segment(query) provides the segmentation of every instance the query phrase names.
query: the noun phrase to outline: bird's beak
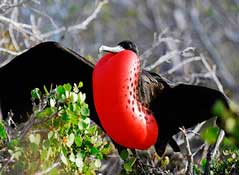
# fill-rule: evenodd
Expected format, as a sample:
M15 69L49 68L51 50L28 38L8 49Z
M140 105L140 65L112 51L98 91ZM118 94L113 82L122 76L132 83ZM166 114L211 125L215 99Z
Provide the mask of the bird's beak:
M100 53L101 53L105 51L106 52L118 53L119 52L125 50L123 47L119 46L114 47L110 47L103 45L101 47L100 45L99 52Z

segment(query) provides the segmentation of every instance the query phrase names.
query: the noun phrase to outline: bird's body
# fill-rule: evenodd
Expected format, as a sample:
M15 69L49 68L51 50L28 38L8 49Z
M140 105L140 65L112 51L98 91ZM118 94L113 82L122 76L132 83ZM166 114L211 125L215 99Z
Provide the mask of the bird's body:
M62 47L58 44L53 42L44 42L30 49L24 53L18 56L12 61L0 69L0 94L1 106L3 118L7 118L7 111L13 110L15 121L22 121L19 116L26 116L26 112L31 113L32 109L30 91L37 87L42 89L44 85L48 88L59 84L70 83L77 83L81 80L84 85L82 90L86 95L86 101L89 105L90 111L90 117L97 125L102 126L95 106L99 105L104 102L99 100L96 102L93 96L94 86L92 75L93 75L94 65L81 56L70 50ZM228 107L227 101L223 94L215 90L204 87L183 84L175 86L171 86L159 75L155 73L143 70L139 68L134 70L138 75L133 78L138 79L134 85L136 103L142 105L145 109L143 112L150 115L156 123L157 127L144 131L148 134L157 132L157 136L155 140L151 140L150 144L155 144L156 151L159 155L163 154L167 144L177 145L172 136L180 130L177 128L183 126L187 128L195 125L200 122L207 120L213 117L212 108L217 100L221 100ZM131 138L127 136L127 132L131 132L133 127L123 128L125 138L137 141L137 137ZM130 45L124 42L121 46L121 51L126 49ZM131 51L136 52L138 51L130 42ZM123 146L129 146L118 140L113 138L115 141ZM109 109L117 104L107 104ZM107 116L103 115L104 120L113 116ZM118 73L110 76L120 76L122 74ZM109 135L112 135L109 127L107 130ZM130 148L134 148L134 144L131 142ZM107 88L107 83L118 83L116 82L105 82ZM115 94L121 90L113 91ZM179 147L174 149L179 152ZM108 76L108 74L102 74L102 76ZM119 81L120 77L114 78ZM133 107L130 113L134 112ZM126 71L123 76L127 76ZM135 132L140 134L140 130ZM137 120L139 116L135 115ZM110 88L108 93L111 93ZM116 125L111 126L116 128ZM117 59L124 59L120 57ZM109 66L115 66L113 64ZM138 144L138 146L144 146Z

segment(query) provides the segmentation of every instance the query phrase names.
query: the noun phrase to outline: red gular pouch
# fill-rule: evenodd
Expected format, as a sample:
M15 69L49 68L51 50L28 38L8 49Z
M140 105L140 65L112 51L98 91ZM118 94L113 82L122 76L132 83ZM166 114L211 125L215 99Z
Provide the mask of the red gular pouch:
M95 107L101 123L107 134L117 143L127 148L142 149L146 149L155 144L158 136L158 125L152 113L140 103L138 96L138 84L140 73L140 61L137 55L133 52L129 50L124 50L117 53L107 53L99 60L94 69L93 74L93 91Z

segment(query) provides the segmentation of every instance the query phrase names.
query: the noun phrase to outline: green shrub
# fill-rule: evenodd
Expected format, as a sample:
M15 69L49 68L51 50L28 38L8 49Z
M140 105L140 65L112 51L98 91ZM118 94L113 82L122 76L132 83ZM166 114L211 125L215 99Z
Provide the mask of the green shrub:
M79 87L82 87L82 82L78 86L74 84L73 88L70 84L64 84L49 92L46 89L44 94L38 89L34 89L32 92L32 97L34 105L34 112L26 124L15 128L15 138L7 139L3 124L0 124L0 136L2 140L0 143L1 150L5 149L2 159L10 160L8 162L0 162L0 169L2 173L23 174L33 174L43 172L47 172L47 174L94 174L101 166L101 160L112 151L112 146L109 141L100 128L91 122L89 118L90 112L87 104L85 103L86 95L80 92Z

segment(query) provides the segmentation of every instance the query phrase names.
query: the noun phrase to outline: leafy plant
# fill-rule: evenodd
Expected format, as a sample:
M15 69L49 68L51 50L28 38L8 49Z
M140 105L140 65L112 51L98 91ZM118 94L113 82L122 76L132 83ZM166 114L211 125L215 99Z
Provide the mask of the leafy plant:
M227 146L224 146L222 149L220 156L212 162L211 168L212 174L221 175L234 175L239 174L239 150L236 148L231 147Z
M86 95L80 92L80 87L82 87L82 82L72 87L72 85L68 84L57 86L57 88L49 92L45 88L45 93L43 93L37 88L31 92L34 105L34 112L31 116L27 124L32 128L27 127L17 126L16 130L18 134L15 133L16 137L6 141L6 135L3 124L0 124L0 138L5 139L6 145L4 142L0 142L0 148L5 148L5 159L10 161L1 163L1 173L11 172L13 174L17 173L32 174L39 172L43 172L47 171L48 174L94 174L101 166L101 160L113 150L109 140L105 136L101 129L91 122L89 118L90 112L87 104L85 103Z

